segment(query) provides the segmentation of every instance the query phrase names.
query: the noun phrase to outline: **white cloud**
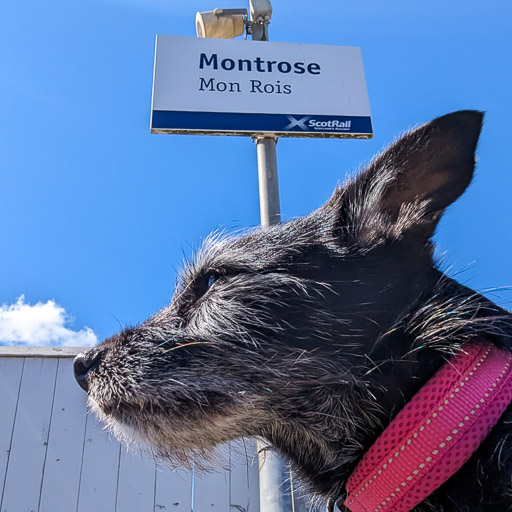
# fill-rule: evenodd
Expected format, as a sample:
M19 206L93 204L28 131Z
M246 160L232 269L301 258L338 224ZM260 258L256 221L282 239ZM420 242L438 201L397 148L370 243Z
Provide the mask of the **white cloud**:
M45 303L39 302L33 305L25 303L25 298L22 294L14 304L4 304L0 306L0 345L54 346L93 346L99 341L92 329L85 327L78 331L73 330L66 326L72 320L63 307L59 305L53 300L49 300Z

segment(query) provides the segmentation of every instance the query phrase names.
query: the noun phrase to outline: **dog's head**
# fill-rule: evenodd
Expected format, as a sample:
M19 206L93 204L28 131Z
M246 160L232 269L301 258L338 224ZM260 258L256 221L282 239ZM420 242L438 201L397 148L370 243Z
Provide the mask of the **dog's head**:
M469 337L485 307L441 275L433 263L431 237L444 210L463 193L474 175L474 154L482 122L482 113L463 110L435 120L404 135L355 178L340 186L326 203L308 216L266 229L259 229L240 236L212 236L206 240L192 264L183 269L171 303L139 326L128 328L77 358L75 365L78 380L88 391L90 404L120 437L134 437L148 443L163 456L179 458L240 436L264 436L296 463L320 493L330 493L330 473L343 480L368 443L411 394L439 367L444 351L454 350Z

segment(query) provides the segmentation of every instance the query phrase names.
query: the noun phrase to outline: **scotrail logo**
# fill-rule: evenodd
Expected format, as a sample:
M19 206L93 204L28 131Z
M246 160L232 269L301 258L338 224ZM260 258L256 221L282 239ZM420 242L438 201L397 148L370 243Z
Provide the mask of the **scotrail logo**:
M326 120L317 120L312 117L314 116L305 116L299 119L292 116L286 116L290 123L283 130L291 130L299 127L303 131L350 131L351 127L351 120L341 121L336 119Z
M287 118L290 122L290 124L285 127L284 130L289 130L293 129L297 127L305 131L308 131L308 127L304 124L309 120L310 120L312 116L307 116L300 118L302 119L297 119L292 116L286 116Z

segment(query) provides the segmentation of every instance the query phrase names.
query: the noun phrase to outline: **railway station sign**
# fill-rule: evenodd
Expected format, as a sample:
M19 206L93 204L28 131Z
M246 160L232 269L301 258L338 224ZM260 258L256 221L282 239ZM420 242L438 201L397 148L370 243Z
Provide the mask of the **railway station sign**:
M373 134L369 103L360 48L352 47L167 36L158 35L156 44L151 121L151 132L230 135L269 135L299 137L371 138Z

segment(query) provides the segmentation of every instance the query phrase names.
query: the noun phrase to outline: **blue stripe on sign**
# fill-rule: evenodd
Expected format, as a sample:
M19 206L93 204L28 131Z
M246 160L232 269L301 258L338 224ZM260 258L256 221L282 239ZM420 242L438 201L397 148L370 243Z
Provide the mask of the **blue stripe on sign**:
M369 116L337 116L315 115L298 115L247 113L192 112L182 111L170 111L154 110L152 118L152 129L184 130L195 130L248 132L313 133L336 133L373 134L371 119Z

